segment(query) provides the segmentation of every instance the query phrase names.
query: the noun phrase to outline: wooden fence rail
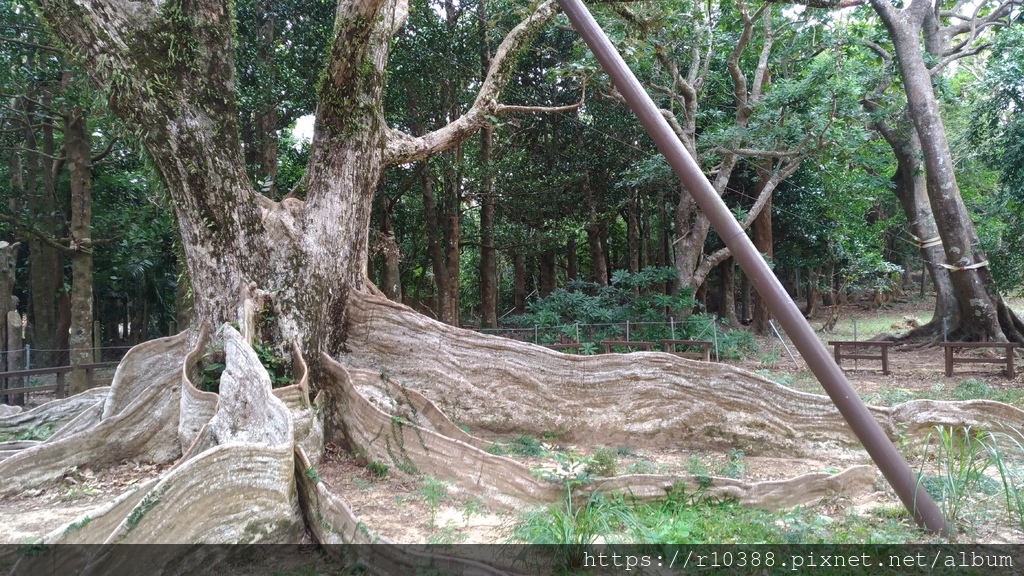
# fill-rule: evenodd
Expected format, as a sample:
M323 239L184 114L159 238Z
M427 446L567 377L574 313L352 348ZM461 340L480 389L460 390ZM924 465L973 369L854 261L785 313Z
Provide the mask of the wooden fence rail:
M6 404L9 395L45 392L55 392L57 399L66 396L65 375L75 369L71 366L63 366L59 367L43 368L13 371L0 372L0 382L4 382L4 389L0 391L1 398ZM110 383L107 379L96 379L94 372L99 369L117 367L117 362L94 363L82 364L76 368L86 370L87 389ZM53 374L57 377L55 384L40 386L21 386L14 388L6 388L7 380L35 376L43 376Z

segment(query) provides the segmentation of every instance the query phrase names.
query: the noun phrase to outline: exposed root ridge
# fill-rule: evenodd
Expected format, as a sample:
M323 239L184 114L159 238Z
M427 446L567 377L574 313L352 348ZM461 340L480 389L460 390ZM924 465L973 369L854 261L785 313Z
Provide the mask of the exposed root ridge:
M458 489L494 504L520 506L555 501L564 496L564 489L561 485L540 480L525 465L506 457L489 454L476 446L423 427L415 420L385 412L359 392L376 381L377 386L388 387L378 376L365 371L347 370L326 356L321 360L337 382L342 396L337 400L348 441L364 458L385 463L409 474L424 474L453 482ZM828 493L843 493L853 496L872 490L877 475L871 466L858 466L837 475L809 474L791 480L750 483L732 479L685 476L631 475L605 479L594 485L594 489L608 492L629 494L640 500L653 500L662 497L676 485L685 485L693 492L700 486L711 497L732 497L745 504L773 509L784 508L818 501ZM487 444L482 439L473 444Z
M44 470L63 470L73 458L64 444L109 449L112 442L119 457L143 458L152 442L116 444L135 435L134 421L148 419L165 446L176 446L178 462L166 472L46 537L44 543L266 543L299 541L304 530L295 482L293 449L311 439L322 446L323 428L313 415L315 411L309 400L305 364L300 360L296 384L273 392L269 378L252 348L231 327L223 327L227 378L222 378L220 394L198 393L185 375L185 338L161 343L167 354L146 357L160 368L132 366L147 359L126 357L124 368L119 370L106 405L118 407L90 430L55 441L46 442L26 451L53 460ZM184 455L179 440L179 406L190 405L181 398L199 399L200 413L208 413L212 401L214 412L196 432ZM118 571L125 554L107 554L104 548L84 548L87 558L68 559L78 568L86 564L111 573ZM195 563L187 548L163 549L153 561L157 573ZM19 470L23 485L42 481L37 474ZM19 569L32 570L34 559L23 556ZM131 403L118 403L118 393L137 396ZM10 472L16 457L1 464ZM292 410L300 416L294 421Z

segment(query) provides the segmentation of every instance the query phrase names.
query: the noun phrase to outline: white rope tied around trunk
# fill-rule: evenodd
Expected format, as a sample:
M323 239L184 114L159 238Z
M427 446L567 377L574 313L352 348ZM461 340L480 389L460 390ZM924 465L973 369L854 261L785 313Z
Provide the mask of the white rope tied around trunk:
M912 234L910 235L914 240L917 244L918 248L921 249L927 248L935 246L941 246L942 242L941 238L937 236L933 238L926 240L919 238Z
M944 263L939 263L938 265L946 269L953 271L960 271L971 270L981 268L989 265L988 259L987 260L973 264L965 265L951 265Z

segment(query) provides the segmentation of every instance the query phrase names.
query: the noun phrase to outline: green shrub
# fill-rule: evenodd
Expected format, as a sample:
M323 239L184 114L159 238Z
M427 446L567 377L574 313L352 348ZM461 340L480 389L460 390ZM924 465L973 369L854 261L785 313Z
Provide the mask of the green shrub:
M592 475L604 477L610 477L615 475L617 470L616 462L617 456L616 451L606 447L598 447L590 458L585 470Z

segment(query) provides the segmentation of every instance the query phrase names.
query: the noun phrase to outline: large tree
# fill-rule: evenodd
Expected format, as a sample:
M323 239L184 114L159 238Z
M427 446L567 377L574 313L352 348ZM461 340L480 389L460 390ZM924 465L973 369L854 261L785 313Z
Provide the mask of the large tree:
M869 1L890 34L908 102L908 114L916 130L926 174L928 195L946 260L939 264L949 270L952 288L959 306L958 314L948 312L952 319L951 330L968 339L1024 342L1024 326L996 291L988 265L988 261L969 213L961 197L954 166L932 79L952 62L983 49L986 44L979 39L986 29L1003 23L1018 2L1014 0L982 3L967 9L961 1L947 7L944 3L931 0L913 0L900 9L886 0Z
M266 542L298 540L306 526L319 542L367 541L370 536L343 502L315 479L326 437L346 442L367 460L386 461L402 472L438 475L493 503L558 497L559 489L533 478L525 467L480 450L486 443L463 432L448 419L492 432L566 430L568 440L608 444L625 440L652 446L727 444L751 453L806 454L819 442L857 443L827 399L793 391L739 370L659 354L568 357L543 348L494 337L484 337L433 321L377 294L365 278L371 200L384 167L416 162L466 139L504 107L497 101L515 52L555 12L551 0L535 5L496 50L472 107L448 125L415 137L387 127L380 103L390 39L405 19L407 4L400 0L340 1L320 87L305 196L276 202L259 194L247 178L235 100L232 15L229 0L172 0L144 3L123 0L38 0L51 27L109 95L110 108L133 125L167 186L178 222L195 301L195 327L182 335L140 344L121 362L111 388L94 390L0 424L3 432L47 420L58 430L52 438L0 461L0 493L7 494L59 480L70 466L100 467L130 459L176 463L84 520L48 535L47 542ZM995 412L987 403L983 409L877 411L891 435L903 419L907 435L938 424L1022 419L1013 411ZM289 349L293 384L272 391L270 377L252 346ZM788 497L789 506L815 490L875 478L855 469L834 477L807 479ZM200 390L201 375L224 357L226 366L212 390ZM657 497L665 482L695 482L691 479L661 479L643 493ZM85 551L106 559L105 548Z

